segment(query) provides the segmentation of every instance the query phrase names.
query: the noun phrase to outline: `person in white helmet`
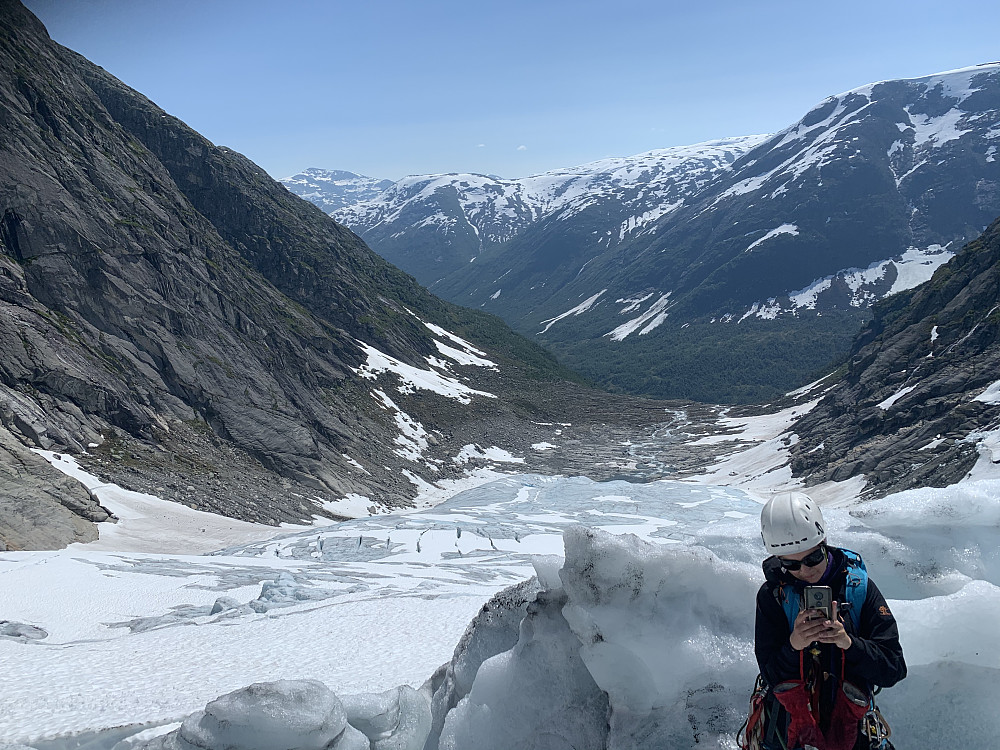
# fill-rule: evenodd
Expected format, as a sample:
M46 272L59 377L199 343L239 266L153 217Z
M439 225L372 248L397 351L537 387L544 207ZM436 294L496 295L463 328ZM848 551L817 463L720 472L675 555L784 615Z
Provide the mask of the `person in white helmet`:
M907 675L895 620L882 594L868 576L863 562L857 553L828 545L823 515L817 503L802 492L785 492L772 497L763 508L761 518L762 539L770 555L762 564L765 580L756 597L755 654L767 689L761 747L768 750L814 747L823 750L865 750L891 747L889 741L869 739L873 688L890 687ZM825 615L802 605L805 586L828 586L832 591L832 612Z

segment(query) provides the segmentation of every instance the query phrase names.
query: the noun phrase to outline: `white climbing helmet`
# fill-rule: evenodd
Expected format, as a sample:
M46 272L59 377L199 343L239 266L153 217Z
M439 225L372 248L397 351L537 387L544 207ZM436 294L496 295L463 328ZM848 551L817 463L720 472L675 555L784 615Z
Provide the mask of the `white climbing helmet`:
M775 555L792 554L805 551L817 546L826 538L825 525L821 511L817 503L804 493L798 492L784 492L774 496L765 505L761 514L761 535L768 552Z

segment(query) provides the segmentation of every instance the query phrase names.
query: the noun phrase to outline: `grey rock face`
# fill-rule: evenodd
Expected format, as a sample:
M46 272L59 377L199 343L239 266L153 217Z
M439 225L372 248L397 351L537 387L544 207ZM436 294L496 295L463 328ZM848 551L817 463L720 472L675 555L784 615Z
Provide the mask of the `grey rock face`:
M969 434L996 424L1000 405L978 398L1000 375L1000 220L937 272L932 280L908 293L896 295L875 307L875 318L860 335L852 353L846 377L794 428L801 440L791 448L793 473L819 482L829 478L838 482L863 473L868 481L866 493L878 495L918 486L945 486L963 478L978 458Z
M315 515L337 517L322 505L354 492L390 508L410 503L417 479L435 481L461 472L451 460L466 444L497 445L522 456L549 431L537 422L554 421L554 403L571 407L557 421L599 422L585 411L599 397L581 399L560 380L574 375L494 318L442 302L369 250L357 236L294 195L241 155L213 144L89 61L51 42L41 24L17 0L0 0L0 419L7 432L24 445L70 452L100 478L201 509L266 523L307 522ZM441 343L425 322L454 333L481 347L498 369L453 364L449 377L498 398L475 397L466 405L430 391L401 388L393 374L364 379L357 370L367 360L360 341L410 366L427 370ZM43 478L3 519L1 538L11 546L65 543L94 530L68 517L59 533L23 532L31 517L23 504L49 492ZM373 395L380 388L426 429L428 445L420 457L401 455L396 413ZM90 501L56 483L54 509L87 520L101 517ZM663 408L623 408L646 423L663 421ZM1 459L21 484L25 472L19 457Z
M93 523L107 520L109 515L79 482L64 475L53 468L42 458L32 453L6 427L0 426L0 541L6 550L26 550L59 548L71 543L92 541L97 538L97 531Z
M403 309L402 294L418 313L423 304L437 304L409 279L377 258L355 237L227 149L217 148L88 61L52 43L39 23L18 3L6 0L1 18L0 96L7 106L0 150L0 382L5 388L4 423L30 444L79 451L98 443L119 473L140 444L171 457L151 464L178 463L200 477L230 463L230 447L263 478L270 474L323 499L354 491L401 503L413 490L389 480L401 463L386 447L396 430L352 372L364 359L354 339L359 336L410 362L435 349L420 323ZM236 515L270 521L306 519L323 510L290 504L286 496L268 492L273 509L224 509ZM343 456L347 453L372 455L367 475L360 475ZM211 435L192 452L187 435L205 431ZM164 485L176 465L153 479Z

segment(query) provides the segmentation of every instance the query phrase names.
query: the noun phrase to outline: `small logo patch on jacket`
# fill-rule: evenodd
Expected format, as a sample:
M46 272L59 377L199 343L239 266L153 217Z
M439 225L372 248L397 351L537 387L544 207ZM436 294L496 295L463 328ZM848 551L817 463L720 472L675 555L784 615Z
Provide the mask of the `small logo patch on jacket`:
M891 613L889 609L886 605L881 605L879 608L879 613L883 616L891 616Z

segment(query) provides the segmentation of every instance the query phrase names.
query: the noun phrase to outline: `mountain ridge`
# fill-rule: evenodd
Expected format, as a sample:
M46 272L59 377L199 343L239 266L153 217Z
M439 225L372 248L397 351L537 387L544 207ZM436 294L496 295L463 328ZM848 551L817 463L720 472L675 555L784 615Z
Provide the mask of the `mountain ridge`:
M810 482L841 481L863 476L867 498L921 486L944 487L965 477L979 460L1000 461L1000 444L983 436L996 428L1000 414L1000 395L997 388L1000 352L1000 218L979 237L965 247L928 282L874 305L874 317L855 340L843 377L829 389L814 409L797 421L794 431L798 438L790 447L792 472Z
M630 187L640 174L645 178L644 197L655 196L656 206L635 217L623 214L620 230L622 236L641 230L665 212L673 210L692 185L702 184L718 166L734 159L760 141L763 135L713 140L693 145L653 150L628 157L609 157L574 167L562 168L523 178L505 179L483 175L459 173L405 177L376 197L334 213L338 221L371 238L386 258L416 275L421 282L430 285L441 275L456 271L475 259L486 248L504 244L546 216L565 222L594 202L623 202L626 209L638 200ZM418 250L425 228L448 235L450 246L430 263L420 264ZM282 181L301 197L306 197L295 185ZM393 242L399 237L405 237L406 244ZM407 230L407 221L412 218L414 225Z
M502 243L487 245L471 264L453 251L459 240L416 226L430 215L411 202L412 213L382 234L358 227L374 247L446 298L495 313L603 386L648 395L716 401L768 400L811 379L834 358L844 355L875 301L926 280L963 245L976 237L1000 212L1000 65L991 63L921 77L868 84L825 99L795 123L732 159L678 204L633 233L622 233L629 220L600 202L581 207L567 223L546 214ZM824 361L782 343L797 336L807 340L829 335L831 345ZM730 374L705 388L699 362L706 349L714 359L713 372L729 367ZM727 366L725 351L737 348L746 367ZM457 269L441 277L434 269L449 262ZM741 340L750 326L758 346ZM649 378L635 379L635 369L650 372ZM584 312L578 307L600 293ZM631 185L638 196L643 182Z
M345 207L374 198L380 193L393 185L393 181L368 177L344 170L330 170L314 167L310 167L297 174L279 180L294 193L313 202L326 213L332 214Z

